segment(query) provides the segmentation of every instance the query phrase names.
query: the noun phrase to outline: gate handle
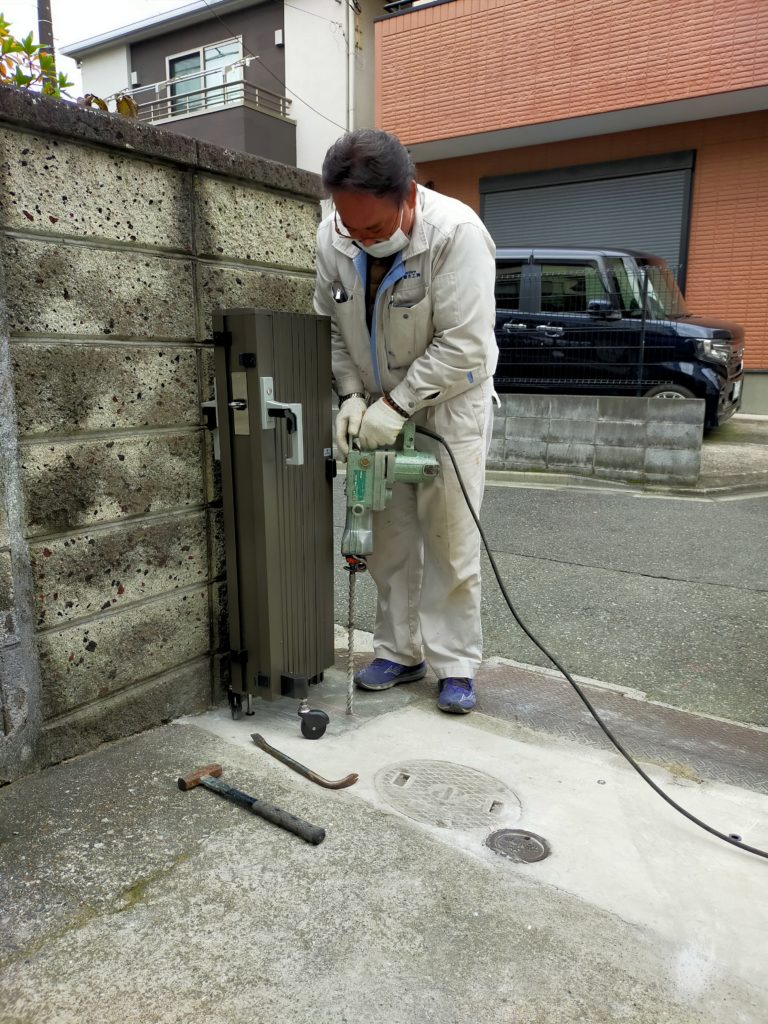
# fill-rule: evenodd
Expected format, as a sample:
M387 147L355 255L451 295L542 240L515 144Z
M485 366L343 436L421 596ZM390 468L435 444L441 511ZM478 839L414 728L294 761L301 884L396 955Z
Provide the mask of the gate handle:
M283 403L275 400L273 378L269 377L260 377L261 406L261 419L262 429L274 429L276 419L281 418L285 419L290 442L290 453L286 460L286 465L293 465L300 466L304 464L303 412L301 403Z

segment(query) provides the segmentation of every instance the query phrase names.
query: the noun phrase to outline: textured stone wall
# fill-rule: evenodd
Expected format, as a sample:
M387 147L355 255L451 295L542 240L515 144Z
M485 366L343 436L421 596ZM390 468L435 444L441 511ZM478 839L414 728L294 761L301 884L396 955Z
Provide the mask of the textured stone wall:
M501 408L496 410L488 466L497 470L546 470L552 472L568 472L622 481L695 483L699 476L704 414L704 400L670 400L623 397L532 395L501 395Z
M0 682L0 781L208 704L215 689L212 655L224 641L225 604L221 514L212 446L202 424L200 403L213 397L212 312L222 306L255 306L310 312L319 185L314 176L104 115L0 89L0 410L2 414L2 484L8 492L0 514Z

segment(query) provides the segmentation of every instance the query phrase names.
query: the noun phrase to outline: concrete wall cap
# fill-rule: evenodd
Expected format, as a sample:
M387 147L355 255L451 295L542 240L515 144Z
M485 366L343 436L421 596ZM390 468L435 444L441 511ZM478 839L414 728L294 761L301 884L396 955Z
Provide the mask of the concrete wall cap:
M323 194L320 177L314 173L252 155L229 150L119 115L81 107L73 103L29 92L10 86L0 86L0 122L34 131L50 133L79 142L91 143L141 156L163 160L181 167L221 174L319 201Z

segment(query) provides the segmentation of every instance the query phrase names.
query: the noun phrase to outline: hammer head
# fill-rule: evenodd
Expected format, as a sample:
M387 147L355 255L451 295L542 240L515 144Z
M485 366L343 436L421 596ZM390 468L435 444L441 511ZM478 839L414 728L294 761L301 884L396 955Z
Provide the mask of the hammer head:
M207 765L192 772L182 777L178 778L178 786L180 790L187 791L199 785L202 778L206 776L220 777L222 774L222 766L216 763Z

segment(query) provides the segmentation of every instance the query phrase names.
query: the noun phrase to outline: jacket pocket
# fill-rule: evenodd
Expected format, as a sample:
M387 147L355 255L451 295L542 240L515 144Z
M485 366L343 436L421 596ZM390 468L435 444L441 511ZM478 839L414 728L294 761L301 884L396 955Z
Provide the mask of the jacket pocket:
M398 297L398 304L389 304L386 311L385 335L388 364L391 370L410 366L413 361L424 353L434 336L431 297L427 296L412 304L404 304L404 297Z

